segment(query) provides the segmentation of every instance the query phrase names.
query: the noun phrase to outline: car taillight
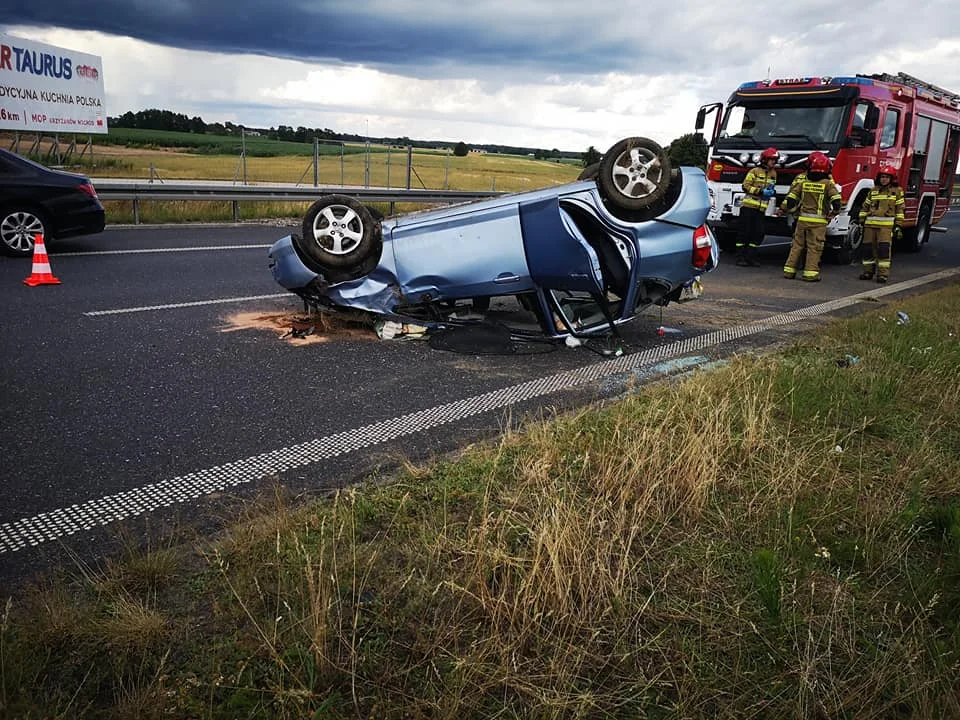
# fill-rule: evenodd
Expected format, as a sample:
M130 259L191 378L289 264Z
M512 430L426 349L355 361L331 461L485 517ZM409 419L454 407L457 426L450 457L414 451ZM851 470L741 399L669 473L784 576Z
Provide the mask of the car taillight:
M721 162L711 161L707 173L707 179L711 181L719 181L723 170L723 166Z
M98 198L97 194L93 185L89 183L83 183L79 185L78 184L77 189L91 197L92 199L97 200Z
M708 265L711 259L713 242L712 236L706 225L702 225L694 230L693 239L692 262L693 267L698 270L704 270Z

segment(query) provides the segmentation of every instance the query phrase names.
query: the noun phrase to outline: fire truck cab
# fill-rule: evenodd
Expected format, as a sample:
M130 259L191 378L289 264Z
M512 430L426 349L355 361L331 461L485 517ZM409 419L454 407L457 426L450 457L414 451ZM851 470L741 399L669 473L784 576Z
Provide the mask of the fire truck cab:
M696 130L701 133L711 117L713 122L707 173L711 204L708 221L723 249L731 249L735 242L739 211L743 196L742 183L749 169L757 165L762 150L773 145L778 151L776 198L771 198L766 214L767 243L791 241L793 218L773 215L797 175L805 169L806 158L814 149L824 152L832 161L832 175L843 197L843 211L828 224L826 244L836 261L849 264L861 243L860 228L850 220L855 219L882 163L898 167L898 182L905 192L904 248L917 252L929 239L931 226L940 221L949 208L960 148L960 96L902 73L829 77L788 78L744 83L732 93L725 106L721 102L702 106L697 115Z

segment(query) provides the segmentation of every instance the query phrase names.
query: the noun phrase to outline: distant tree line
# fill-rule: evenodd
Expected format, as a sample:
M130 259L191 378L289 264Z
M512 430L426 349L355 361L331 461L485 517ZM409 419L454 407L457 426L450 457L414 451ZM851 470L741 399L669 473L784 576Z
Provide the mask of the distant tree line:
M239 137L243 131L276 140L304 143L312 143L315 138L322 140L361 143L367 141L398 147L410 146L421 149L441 149L453 147L455 155L464 156L471 150L480 150L490 153L521 155L533 155L538 159L577 159L580 153L561 151L555 148L551 150L492 144L482 144L468 145L462 141L457 143L435 140L413 140L406 136L369 138L356 134L336 132L328 128L313 128L282 125L267 128L237 125L231 122L206 123L200 116L190 117L184 114L156 108L134 112L128 111L117 117L108 118L108 126L118 128L132 128Z
M336 132L328 128L312 128L281 125L268 128L240 126L230 122L206 123L200 116L190 117L184 114L160 109L149 109L136 112L129 111L117 117L108 118L109 127L133 128L240 137L242 131L275 140L303 143L312 143L314 139L355 143L369 141L396 147L410 146L421 149L440 149L452 147L449 141L423 140L412 140L408 137L367 138L356 134ZM479 144L469 145L462 140L452 145L454 156L465 156L471 150L514 155L532 155L539 160L554 160L569 159L580 160L585 167L599 161L602 154L592 145L583 153L554 149L531 148L493 144ZM695 134L685 134L673 141L667 148L672 162L675 166L688 165L706 168L707 146L702 136Z

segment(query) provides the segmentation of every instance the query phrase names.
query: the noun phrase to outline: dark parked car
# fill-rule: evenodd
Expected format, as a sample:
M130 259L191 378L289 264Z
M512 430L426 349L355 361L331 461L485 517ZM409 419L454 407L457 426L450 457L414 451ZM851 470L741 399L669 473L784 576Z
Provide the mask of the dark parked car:
M102 232L105 224L104 209L90 180L85 176L50 169L6 150L0 149L0 250L10 255L27 256L32 255L35 235L42 234L45 242L51 238L60 238Z

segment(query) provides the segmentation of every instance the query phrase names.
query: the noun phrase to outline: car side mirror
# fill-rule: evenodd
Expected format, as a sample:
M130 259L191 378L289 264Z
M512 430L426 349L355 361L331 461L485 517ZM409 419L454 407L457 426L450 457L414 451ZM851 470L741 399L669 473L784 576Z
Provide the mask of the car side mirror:
M870 105L867 110L864 120L864 130L874 130L878 128L879 124L880 109L876 106Z

